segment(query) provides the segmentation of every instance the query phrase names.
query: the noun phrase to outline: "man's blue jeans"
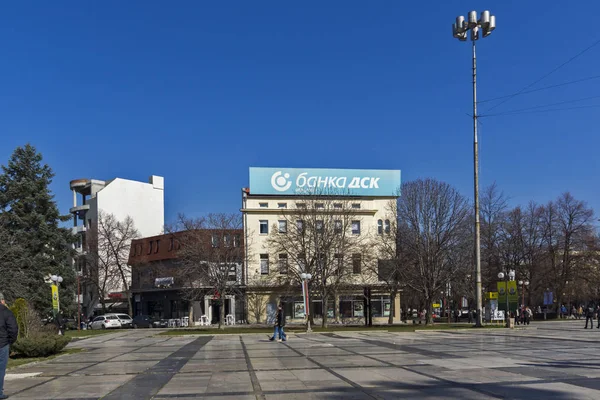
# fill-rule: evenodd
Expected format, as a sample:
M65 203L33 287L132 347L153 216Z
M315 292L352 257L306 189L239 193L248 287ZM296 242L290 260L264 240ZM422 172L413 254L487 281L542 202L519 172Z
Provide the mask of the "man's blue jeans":
M275 324L274 329L273 339L275 339L278 337L279 339L286 340L286 336L284 331L284 327L279 327L276 325Z
M7 345L1 348L0 349L0 395L4 394L3 393L3 389L5 373L9 356L9 345Z

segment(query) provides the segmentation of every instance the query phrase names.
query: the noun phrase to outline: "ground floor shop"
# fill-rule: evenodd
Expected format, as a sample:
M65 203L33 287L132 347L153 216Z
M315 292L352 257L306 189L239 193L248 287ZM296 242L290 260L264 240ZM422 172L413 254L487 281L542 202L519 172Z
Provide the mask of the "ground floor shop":
M174 319L189 318L190 321L199 322L203 320L213 324L218 323L220 313L222 308L224 308L224 314L237 323L242 323L246 319L244 313L245 306L243 294L219 296L209 292L208 290L196 300L186 299L179 290L158 290L138 293L134 293L133 311L134 315L148 315L158 319Z
M316 295L312 296L309 313L315 320L321 320L326 312L327 321L345 324L364 324L368 313L366 309L368 306L374 324L387 323L392 312L394 321L400 321L400 296L396 295L393 300L389 293L372 291L368 299L363 292L355 291L331 297L324 306L322 299ZM275 291L268 291L261 290L253 291L249 288L248 295L248 319L250 323L274 323L278 304L282 304L285 315L288 322L303 322L306 317L305 305L301 293L285 294Z

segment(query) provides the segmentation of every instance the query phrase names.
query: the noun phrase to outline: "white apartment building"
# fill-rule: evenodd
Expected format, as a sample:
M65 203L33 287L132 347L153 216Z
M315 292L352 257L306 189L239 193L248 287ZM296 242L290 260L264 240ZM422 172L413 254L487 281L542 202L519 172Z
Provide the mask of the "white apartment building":
M363 246L375 248L380 235L390 234L395 207L400 185L400 170L363 170L267 168L250 168L250 186L242 191L242 208L244 227L244 239L247 249L245 275L248 300L248 318L250 322L270 322L278 304L283 302L286 318L300 322L305 316L303 300L297 278L299 274L295 271L296 281L289 279L288 268L298 268L298 272L303 272L301 263L291 255L282 253L281 249L273 250L273 235L291 232L305 224L300 215L307 215L306 207L315 208L307 214L316 215L316 224L338 224L354 239L361 242ZM362 292L367 287L371 290L371 308L374 323L387 321L391 308L389 293L373 273L379 260L376 254L371 260L360 260L361 254L356 250L352 250L353 254L336 254L349 270L343 290L323 305L318 293L314 294L310 312L317 319L325 312L331 322L336 315L343 322L358 322L364 317L365 297ZM394 320L400 320L400 297L394 298ZM290 284L298 286L296 293L290 293ZM287 269L282 273L281 265ZM290 248L300 248L290 244Z
M91 239L86 233L98 220L99 216L103 214L113 214L117 220L122 221L127 217L131 217L137 230L142 238L162 234L164 227L164 177L152 175L148 183L118 178L107 181L91 179L71 180L70 185L73 195L73 207L69 210L73 217L73 232L80 238L74 249L83 257L86 241ZM97 297L89 290L89 286L84 285L81 289L82 293L78 300L83 307L84 314L91 315L97 306ZM109 290L110 299L117 302L128 301L124 298L122 285L116 285ZM80 275L82 266L81 262L74 261Z

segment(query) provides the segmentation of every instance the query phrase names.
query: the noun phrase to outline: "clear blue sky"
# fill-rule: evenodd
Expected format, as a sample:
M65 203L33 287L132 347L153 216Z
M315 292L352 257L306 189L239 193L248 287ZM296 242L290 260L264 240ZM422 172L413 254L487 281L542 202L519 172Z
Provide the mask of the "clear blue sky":
M449 182L472 198L472 149L470 44L452 38L451 25L456 15L488 8L497 16L497 29L489 38L479 41L479 98L483 99L510 94L541 77L600 38L596 18L600 13L600 2L505 1L371 2L358 1L296 2L267 1L187 2L168 3L163 1L45 2L4 3L0 19L1 54L0 71L0 163L4 164L15 147L31 141L57 173L52 188L63 213L70 207L69 180L79 178L110 179L114 176L145 181L150 174L165 175L166 220L171 222L178 212L196 215L208 212L236 212L240 205L240 188L248 184L248 166L268 166L402 169L403 181L428 176ZM543 113L519 114L481 120L481 186L496 181L515 205L532 199L543 203L568 190L600 212L599 107ZM582 83L516 97L493 111L502 112L597 95L600 78ZM535 86L539 87L600 74L600 44ZM600 104L600 98L567 105Z

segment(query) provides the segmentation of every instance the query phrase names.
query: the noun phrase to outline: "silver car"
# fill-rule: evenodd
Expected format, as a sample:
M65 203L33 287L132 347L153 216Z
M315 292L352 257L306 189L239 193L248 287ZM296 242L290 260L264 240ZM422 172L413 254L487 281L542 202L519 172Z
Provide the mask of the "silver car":
M105 315L103 316L99 316L95 318L90 325L90 329L100 329L119 328L122 326L118 318L114 315Z

